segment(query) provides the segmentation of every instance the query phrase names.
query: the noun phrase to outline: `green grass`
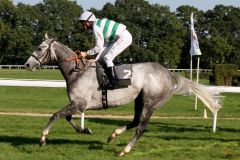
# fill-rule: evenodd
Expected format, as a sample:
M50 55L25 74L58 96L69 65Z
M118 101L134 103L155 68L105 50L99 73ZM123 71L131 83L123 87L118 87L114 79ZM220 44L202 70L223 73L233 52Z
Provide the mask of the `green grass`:
M43 127L48 123L49 117L6 116L0 115L0 160L10 159L13 160L36 160L63 160L68 159L73 160L77 159L92 160L109 160L120 159L115 156L115 153L121 151L135 132L135 128L121 135L110 146L106 142L107 138L112 131L116 128L130 122L130 120L112 119L85 119L85 126L91 128L94 134L92 135L77 134L66 121L65 119L59 119L54 125L48 137L47 145L43 147L39 147L39 140ZM183 119L151 119L147 130L130 153L122 159L131 160L157 160L161 159L166 160L181 159L188 160L192 159L201 160L209 160L240 159L240 154L239 150L240 144L239 136L240 130L239 120L234 120L218 119L217 133L212 134L212 119L194 119L189 120ZM46 113L53 113L59 110L68 104L68 100L65 88L11 87L0 87L0 112L23 112ZM155 116L168 116L173 117L184 116L199 117L203 116L203 105L199 103L198 110L194 112L194 105L195 97L183 96L174 96L168 103L154 113ZM41 70L34 73L21 70L16 70L14 74L8 74L0 69L0 77L5 78L44 79L62 79L58 70ZM224 93L225 98L223 102L223 107L219 112L218 117L240 118L240 111L239 94ZM95 111L87 111L85 115L94 114L99 114L104 115L108 114L119 115L133 115L133 103L111 109ZM76 119L79 123L80 119Z
M65 88L49 88L27 87L0 87L0 112L22 112L45 113L53 113L59 110L69 103L67 95ZM198 104L198 109L196 112L194 109L195 96L173 96L164 106L155 111L154 116L160 116L175 117L182 116L199 117L203 116L203 112L204 106L200 101ZM223 108L219 112L218 116L223 118L224 117L232 118L230 117L240 118L240 111L239 94L229 93L224 93L225 98L222 104ZM133 115L134 111L133 103L129 103L129 104L122 106L105 110L87 111L86 110L86 114L98 114L105 115L103 114L122 115ZM212 115L209 113L210 117Z
M0 111L5 112L30 112L47 113L51 113L60 109L64 107L68 102L67 94L65 88L48 88L28 87L0 87L0 99L1 103L0 104L1 108Z
M48 118L16 116L0 116L0 159L23 160L29 159L46 160L63 160L67 159L74 160L80 159L89 160L109 160L120 159L115 156L115 153L121 151L135 132L133 129L116 138L112 144L108 145L106 142L108 135L117 127L129 122L129 120L97 119L87 119L85 125L93 130L93 135L77 134L64 119L60 120L55 123L48 137L47 145L40 148L38 144L42 128L46 125ZM190 160L194 159L198 160L227 159L240 159L240 154L239 149L240 145L239 134L240 130L239 121L235 120L219 120L219 124L217 128L217 133L213 134L211 131L211 120L151 120L147 130L137 143L131 152L122 159L127 160L157 160L161 159L168 160L178 159Z
M41 79L58 80L63 80L63 77L58 69L55 70L47 69L36 70L35 72L31 72L24 69L0 69L0 78L8 78L25 79Z

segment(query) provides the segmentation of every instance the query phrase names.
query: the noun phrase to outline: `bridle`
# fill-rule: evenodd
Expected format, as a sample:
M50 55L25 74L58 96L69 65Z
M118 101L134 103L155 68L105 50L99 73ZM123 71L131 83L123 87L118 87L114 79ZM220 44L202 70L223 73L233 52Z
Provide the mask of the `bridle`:
M41 67L44 63L45 65L45 60L50 58L50 61L52 61L52 57L51 54L53 54L53 60L57 62L60 62L57 59L57 57L54 51L53 52L51 48L53 43L53 42L57 40L55 39L56 38L52 39L48 45L48 47L44 52L44 53L38 56L37 56L33 54L31 56L37 60L40 64ZM75 68L77 70L85 70L86 68L86 66L83 60L84 59L81 55L81 52L78 50L74 51L75 57L64 59L66 60L60 61L63 62L67 62L72 61L74 60L76 65ZM79 68L79 60L80 60L83 66L83 68Z
M52 39L48 45L48 47L44 52L44 53L38 56L33 55L35 54L30 55L37 60L40 64L41 67L45 62L46 59L50 58L50 62L52 58L51 53L54 55L54 59L53 60L57 61L57 58L55 53L53 52L51 52L52 43L55 41L56 41L56 39Z

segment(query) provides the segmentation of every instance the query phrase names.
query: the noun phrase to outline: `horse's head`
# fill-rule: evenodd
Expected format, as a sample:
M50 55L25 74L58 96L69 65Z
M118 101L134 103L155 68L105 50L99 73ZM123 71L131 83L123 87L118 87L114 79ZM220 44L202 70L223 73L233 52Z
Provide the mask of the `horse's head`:
M43 41L36 49L30 57L25 64L26 69L31 71L35 71L35 69L43 64L48 64L51 62L66 62L63 64L66 64L65 68L69 67L71 70L74 66L74 72L75 70L79 71L86 70L86 67L88 67L92 64L83 58L78 50L74 52L70 49L62 44L56 41L56 39L50 39L46 34L45 36L46 40Z
M50 39L47 37L46 36L46 40L43 41L36 49L30 57L25 64L26 69L30 70L31 71L35 71L35 69L43 64L47 64L54 60L58 60L55 58L57 58L54 51L52 47L52 45L55 41L57 39Z

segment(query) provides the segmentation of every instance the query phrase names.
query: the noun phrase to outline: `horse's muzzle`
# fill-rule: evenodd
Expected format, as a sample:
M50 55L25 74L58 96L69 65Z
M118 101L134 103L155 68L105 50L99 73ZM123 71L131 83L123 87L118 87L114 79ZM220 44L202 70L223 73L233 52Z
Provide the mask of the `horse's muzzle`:
M24 64L26 70L33 71L35 70L36 66L35 65L31 65L31 63L27 62Z

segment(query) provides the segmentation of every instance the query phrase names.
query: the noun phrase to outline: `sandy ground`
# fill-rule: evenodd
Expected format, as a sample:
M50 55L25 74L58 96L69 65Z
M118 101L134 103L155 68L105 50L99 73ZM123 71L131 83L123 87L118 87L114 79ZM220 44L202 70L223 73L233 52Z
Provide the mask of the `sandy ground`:
M18 116L22 116L39 117L49 117L53 114L34 113L29 113L13 112L0 112L0 115L5 115ZM127 116L111 115L85 115L84 118L91 119L91 118L108 119L133 119L133 116ZM152 116L151 119L213 119L212 117L207 118L201 117L166 117ZM230 120L240 120L240 118L219 118L217 119ZM76 115L73 115L74 118L81 118L80 114Z

